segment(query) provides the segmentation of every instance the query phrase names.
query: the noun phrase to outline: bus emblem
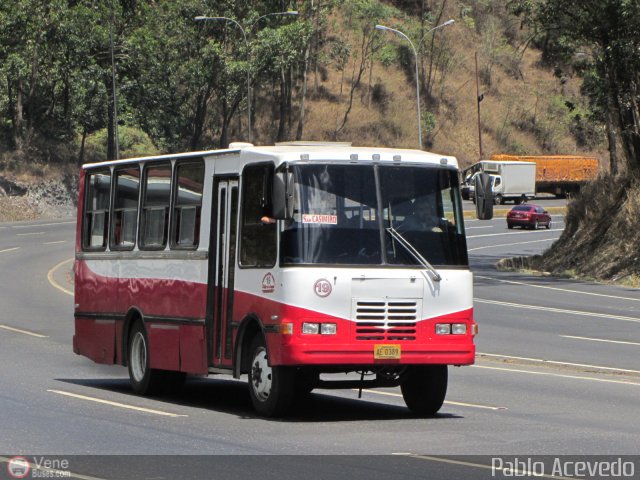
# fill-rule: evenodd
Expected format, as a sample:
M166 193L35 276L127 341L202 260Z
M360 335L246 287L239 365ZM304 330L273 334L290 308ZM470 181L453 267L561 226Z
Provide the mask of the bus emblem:
M275 287L276 285L274 276L269 272L263 277L262 282L262 292L265 293L272 293L275 291Z
M329 281L325 279L320 279L315 282L314 287L315 294L321 297L326 297L330 295L332 291L331 285Z

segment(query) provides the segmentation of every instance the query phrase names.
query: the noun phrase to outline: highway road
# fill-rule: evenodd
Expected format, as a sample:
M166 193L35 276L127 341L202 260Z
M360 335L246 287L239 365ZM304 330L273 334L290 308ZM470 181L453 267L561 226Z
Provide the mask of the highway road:
M424 478L427 471L430 478L502 478L487 468L493 455L637 455L640 426L640 292L633 289L558 278L497 271L494 265L501 257L537 254L552 246L564 227L562 215L554 215L551 230L507 230L504 218L466 221L470 263L475 275L475 317L479 325L477 365L451 369L448 398L437 418L417 419L410 415L397 388L363 392L360 400L357 391L316 391L284 420L268 420L254 416L245 384L227 377L193 378L179 395L148 399L131 394L125 367L100 366L72 353L73 302L67 277L73 256L74 219L0 224L0 463L8 463L12 455L23 455L33 462L37 455L68 459L72 478L215 478L259 476L263 478ZM455 464L442 455L475 455ZM0 464L0 480L7 470Z

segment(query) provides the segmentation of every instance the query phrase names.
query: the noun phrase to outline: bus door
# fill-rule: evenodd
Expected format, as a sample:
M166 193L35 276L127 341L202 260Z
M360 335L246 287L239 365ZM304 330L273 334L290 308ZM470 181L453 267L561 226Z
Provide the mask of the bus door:
M213 341L212 362L214 366L231 366L232 346L232 331L234 292L234 278L236 259L238 204L238 177L214 177L214 182L217 199L216 205L217 211L214 243L215 247L214 251L216 256L213 289L214 304L213 309Z

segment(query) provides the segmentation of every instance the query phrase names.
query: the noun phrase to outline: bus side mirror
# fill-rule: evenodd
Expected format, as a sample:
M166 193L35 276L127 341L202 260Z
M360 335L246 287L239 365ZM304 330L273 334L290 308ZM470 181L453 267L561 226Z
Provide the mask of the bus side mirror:
M476 212L478 220L489 220L493 218L493 206L494 202L491 184L491 178L489 174L482 172L475 177Z
M287 220L293 218L293 207L290 195L292 188L289 182L291 175L284 171L275 173L273 178L272 199L271 203L273 211L272 213L273 218Z

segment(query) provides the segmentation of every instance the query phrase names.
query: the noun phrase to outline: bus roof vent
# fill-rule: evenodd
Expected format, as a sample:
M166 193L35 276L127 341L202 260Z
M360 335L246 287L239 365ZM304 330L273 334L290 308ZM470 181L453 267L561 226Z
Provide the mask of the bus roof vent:
M400 162L401 160L401 156L399 155L394 155L393 157L393 161L396 162Z
M255 146L251 143L245 142L233 142L229 144L229 149L240 149L240 150L253 147Z

